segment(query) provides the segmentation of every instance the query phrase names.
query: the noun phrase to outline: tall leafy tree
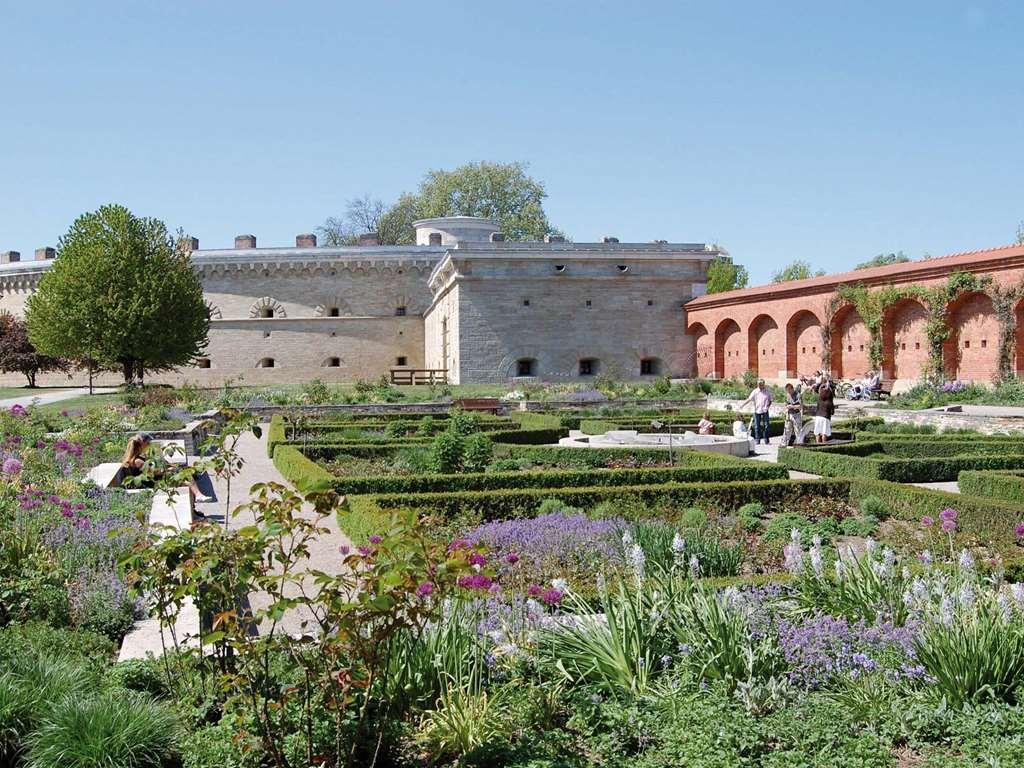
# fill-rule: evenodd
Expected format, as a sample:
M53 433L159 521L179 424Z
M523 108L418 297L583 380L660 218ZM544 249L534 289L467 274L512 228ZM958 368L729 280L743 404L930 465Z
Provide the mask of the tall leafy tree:
M33 389L36 385L37 373L54 371L67 372L72 366L67 359L41 354L30 341L25 322L4 311L0 316L0 372L17 372L25 375L29 387Z
M1024 219L1019 224L1017 228L1016 237L1016 245L1024 245Z
M901 251L896 252L882 253L865 262L860 263L855 266L855 270L865 269L875 267L901 263L905 263L911 261L910 257L905 254Z
M772 283L778 283L823 276L826 274L823 270L814 271L808 262L800 260L795 260L790 264L776 272L772 278Z
M209 316L200 281L190 264L186 237L179 231L177 241L170 236L164 223L156 219L137 217L121 205L108 205L79 217L59 242L55 264L40 280L38 291L28 299L26 317L30 340L44 355L94 361L102 367L121 370L126 383L142 380L145 371L163 371L188 363L202 352L207 342Z
M748 270L743 265L736 265L729 257L718 257L709 266L707 274L707 285L706 290L708 294L712 294L747 287L749 280Z

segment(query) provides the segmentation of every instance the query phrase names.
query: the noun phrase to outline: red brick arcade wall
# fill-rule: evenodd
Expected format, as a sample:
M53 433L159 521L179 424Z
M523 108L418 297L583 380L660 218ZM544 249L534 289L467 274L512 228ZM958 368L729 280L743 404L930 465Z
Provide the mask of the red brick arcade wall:
M861 317L851 305L840 307L832 319L830 360L823 361L822 322L837 287L844 284L933 286L945 283L953 272L967 272L989 275L1002 286L1019 285L1024 279L1024 246L1011 246L736 291L700 297L686 304L686 332L697 340L693 374L705 377L732 378L750 370L769 380L791 379L825 367L840 378L859 378L869 367L869 335ZM999 325L989 297L979 292L960 297L946 312L951 333L943 351L947 378L987 382L997 373ZM925 306L913 299L904 299L888 309L882 323L883 377L909 383L919 379L928 358ZM1024 300L1016 308L1018 318L1016 368L1024 374Z

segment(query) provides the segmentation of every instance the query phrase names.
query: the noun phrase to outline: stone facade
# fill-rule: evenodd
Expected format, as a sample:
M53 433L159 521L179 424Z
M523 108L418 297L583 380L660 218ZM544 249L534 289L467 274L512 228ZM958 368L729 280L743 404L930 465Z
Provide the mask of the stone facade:
M202 281L211 313L209 347L194 365L149 380L212 386L226 382L273 385L319 379L336 382L376 379L396 368L446 370L451 383L504 382L521 373L544 380L587 380L603 373L627 378L686 373L693 365L693 340L680 331L686 326L682 305L702 291L707 267L720 251L700 244L622 244L612 241L591 244L503 242L494 221L470 217L417 221L417 245L379 247L371 234L354 247L317 247L315 235L299 234L294 248L262 248L254 235L239 235L232 249L201 251L195 241L192 262ZM0 263L0 308L22 315L25 301L52 262L46 253L39 261ZM64 376L40 377L43 383L66 383ZM519 363L532 360L530 371L523 373Z
M939 286L957 271L990 276L1001 287L1019 286L1024 280L1024 246L1018 245L924 260L704 296L687 303L687 334L696 346L695 364L690 374L716 378L737 377L749 370L764 378L779 382L826 367L838 378L858 378L869 366L869 333L855 307L840 306L831 319L830 361L824 362L822 328L838 285L862 284L869 287L896 286ZM989 382L998 371L999 326L989 295L979 292L962 296L946 308L946 321L951 331L943 353L945 374L950 379ZM930 354L926 335L927 311L920 301L908 297L887 308L882 324L883 378L895 380L901 389L918 382ZM1016 371L1024 375L1024 299L1016 305Z

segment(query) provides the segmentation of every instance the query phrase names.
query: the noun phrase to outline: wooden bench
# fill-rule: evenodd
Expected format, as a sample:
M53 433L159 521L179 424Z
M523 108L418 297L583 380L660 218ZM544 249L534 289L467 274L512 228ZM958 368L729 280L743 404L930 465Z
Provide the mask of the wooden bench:
M484 412L498 414L502 412L503 408L502 402L497 398L462 398L454 401L453 405L461 410L468 411Z
M873 399L879 399L877 400L888 399L891 397L894 384L895 384L895 380L891 379L881 379L878 390L874 394Z

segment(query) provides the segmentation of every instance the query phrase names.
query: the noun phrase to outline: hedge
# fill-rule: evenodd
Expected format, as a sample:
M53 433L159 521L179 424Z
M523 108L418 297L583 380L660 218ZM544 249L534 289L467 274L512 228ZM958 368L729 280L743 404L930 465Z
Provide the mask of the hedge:
M377 517L397 508L438 512L450 517L472 510L480 514L484 520L522 517L534 514L541 501L551 498L558 499L569 505L589 509L604 501L635 502L651 505L667 502L678 505L681 509L690 506L731 510L751 501L758 501L768 506L783 506L807 495L845 497L849 490L849 480L771 480L683 483L671 483L654 485L535 488L407 494L386 494L349 497L350 514L364 514Z
M320 491L329 489L335 480L333 476L318 464L307 457L297 448L287 445L279 445L273 454L273 462L278 471L301 492Z
M362 494L408 494L452 491L477 491L507 489L585 487L595 487L698 482L727 482L741 480L787 479L788 474L785 468L762 462L746 462L733 464L630 469L556 470L538 471L359 477L334 477L333 486L340 493L355 495Z
M1014 529L1017 524L1024 520L1024 506L1007 501L964 494L958 494L882 481L863 479L849 479L851 503L855 503L868 496L875 496L885 502L894 518L919 526L921 518L927 515L937 519L938 513L946 508L954 508L958 511L957 523L959 531L977 539L983 544L997 546L1005 553L1019 556L1020 552L1016 544Z
M960 473L958 479L961 494L967 496L994 499L1011 503L1024 505L1024 471L1020 470L1012 471L991 471L965 470Z
M913 458L872 458L867 455L881 450L885 447L875 443L856 443L846 446L811 448L787 448L779 451L779 464L794 470L834 477L854 477L883 480L900 483L955 481L962 470L1024 469L1024 451L1020 454L1005 454L1005 446L1002 455L966 455Z

